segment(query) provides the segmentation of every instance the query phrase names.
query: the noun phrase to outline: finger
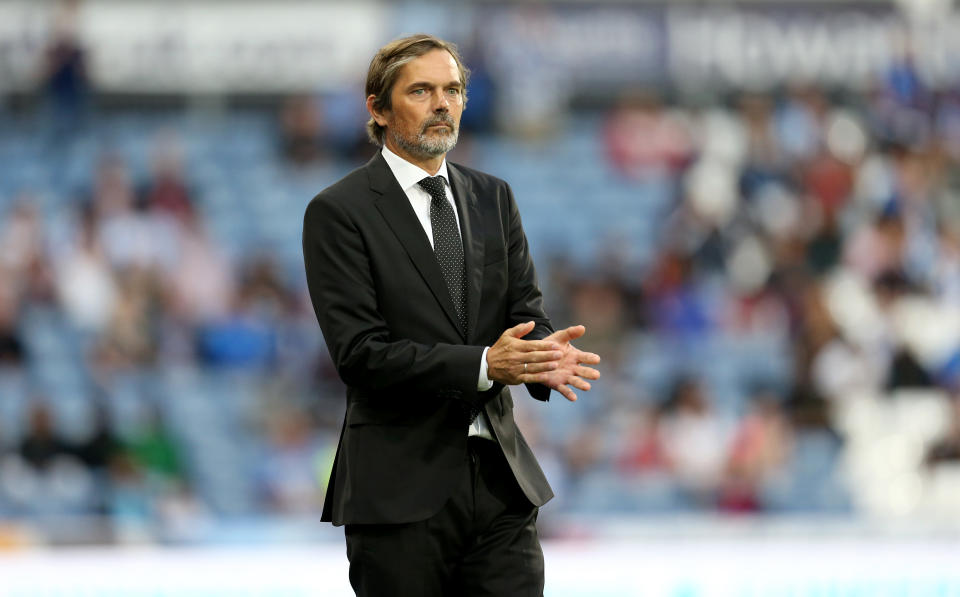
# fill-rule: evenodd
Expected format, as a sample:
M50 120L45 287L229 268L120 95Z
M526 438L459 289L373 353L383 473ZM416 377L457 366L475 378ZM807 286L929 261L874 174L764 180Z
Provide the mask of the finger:
M590 391L591 387L590 383L584 380L579 377L574 376L568 379L567 384L575 387L578 389L585 391Z
M576 394L568 387L566 385L560 384L559 386L552 388L560 393L567 399L572 402L576 402L577 398Z
M557 361L562 358L562 353L558 351L538 351L536 352L528 352L516 353L513 357L522 363L536 363L550 361Z
M553 335L554 339L562 343L565 342L569 342L584 335L585 331L585 326L581 325L577 325L566 328L557 332Z
M577 363L590 364L598 364L601 360L600 356L594 353L578 351L577 358Z
M555 342L547 340L529 340L516 343L513 349L527 352L540 351L553 351L560 350L560 345Z
M537 373L529 372L517 375L517 383L540 383L547 384L549 381L550 373L548 372ZM527 368L529 370L531 366Z
M557 368L558 364L556 361L548 361L550 362L532 363L527 363L525 367L522 368L524 373L530 374L551 371Z
M588 367L583 366L579 366L574 369L574 374L582 378L595 380L600 378L600 372L595 369Z
M534 321L527 321L529 322L522 323L512 327L506 330L505 334L512 337L517 338L521 338L527 334L532 331L535 326Z

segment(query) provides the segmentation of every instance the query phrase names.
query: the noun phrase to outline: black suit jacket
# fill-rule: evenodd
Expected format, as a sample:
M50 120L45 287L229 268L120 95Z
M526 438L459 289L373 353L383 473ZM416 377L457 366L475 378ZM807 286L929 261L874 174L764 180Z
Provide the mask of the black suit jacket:
M536 327L526 338L543 338L554 331L542 308L542 300L516 204L509 186L495 177L448 162L448 172L460 219L467 275L468 336L463 337L446 284L424 229L380 152L368 163L318 194L305 209L303 248L310 297L337 371L347 386L347 409L321 518L336 525L358 523L401 523L427 519L441 508L468 463L465 402L483 406L495 436L522 490L534 505L542 505L554 495L531 451L515 424L510 389L498 383L484 393L476 389L483 347L492 345L506 328L534 319ZM550 389L540 384L528 386L536 399L548 400Z

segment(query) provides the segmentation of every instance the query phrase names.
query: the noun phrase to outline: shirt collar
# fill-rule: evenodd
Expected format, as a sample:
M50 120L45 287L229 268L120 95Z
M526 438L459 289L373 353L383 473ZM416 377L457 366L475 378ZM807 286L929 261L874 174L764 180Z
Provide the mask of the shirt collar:
M382 148L382 154L393 174L405 193L412 187L416 186L423 178L432 176L428 172L402 158L390 150L389 150L385 144ZM449 180L446 160L444 158L438 171L436 176L442 176L449 186Z

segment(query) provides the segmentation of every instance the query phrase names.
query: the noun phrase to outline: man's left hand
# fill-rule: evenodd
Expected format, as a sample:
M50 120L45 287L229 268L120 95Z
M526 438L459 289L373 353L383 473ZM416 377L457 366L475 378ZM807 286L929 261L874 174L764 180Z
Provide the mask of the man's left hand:
M601 361L600 356L594 353L581 351L572 345L571 341L584 335L586 328L582 325L576 325L556 332L545 338L544 341L552 341L560 346L561 356L555 369L537 374L538 379L529 381L537 381L557 391L570 401L577 401L577 396L569 386L585 391L590 391L591 385L587 380L596 380L601 376L598 370L583 365L596 365Z

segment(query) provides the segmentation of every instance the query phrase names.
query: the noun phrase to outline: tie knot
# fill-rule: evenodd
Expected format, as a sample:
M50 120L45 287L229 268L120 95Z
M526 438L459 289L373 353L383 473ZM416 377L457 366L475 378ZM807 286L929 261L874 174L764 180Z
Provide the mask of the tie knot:
M445 188L445 180L443 176L436 176L434 177L427 177L419 181L419 186L429 193L434 201L442 201L446 199Z

